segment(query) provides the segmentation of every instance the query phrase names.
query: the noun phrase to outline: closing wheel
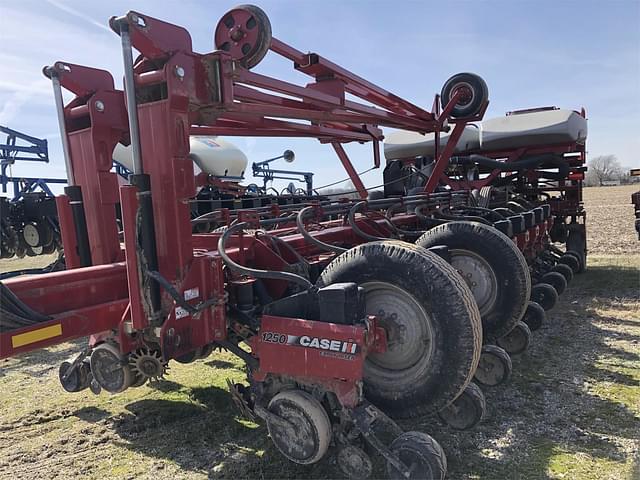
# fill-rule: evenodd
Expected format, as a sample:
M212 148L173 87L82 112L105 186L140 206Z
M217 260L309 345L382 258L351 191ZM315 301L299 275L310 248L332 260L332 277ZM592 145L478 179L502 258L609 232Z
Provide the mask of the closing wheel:
M561 273L557 272L548 272L541 277L541 283L545 283L549 284L554 287L558 295L562 295L566 290L567 286L567 282L565 278Z
M364 391L367 398L388 414L405 417L427 413L434 413L446 406L462 392L472 377L479 359L481 344L481 329L479 313L471 292L453 268L437 255L414 245L398 241L369 242L351 249L334 259L323 271L318 282L319 287L342 282L356 282L366 290L366 314L378 316L380 324L387 332L388 344L387 352L368 355L364 368Z
M475 381L482 385L491 387L500 385L506 382L510 377L513 369L511 359L509 355L504 349L494 345L484 345L482 351L479 364L474 377Z
M511 332L497 341L498 345L511 355L517 355L525 352L528 348L530 344L531 332L527 325L523 322L519 322Z
M467 430L472 428L480 423L486 411L486 401L482 390L472 382L465 389L459 397L450 405L446 407L438 413L439 417L448 425L453 428L459 430Z
M445 107L457 91L461 90L462 96L451 112L450 116L456 118L470 117L478 114L489 97L488 88L485 81L478 75L471 73L460 73L453 76L446 81L441 92L441 103L443 108Z
M80 363L77 367L72 370L69 370L73 362L65 361L60 364L58 375L60 382L65 391L70 392L78 392L88 387L90 382L90 371L88 366L85 362Z
M127 388L134 382L135 378L127 362L126 358L122 355L117 347L109 343L102 343L96 347L91 355L90 360L91 373L94 379L101 388L111 393L118 393L123 391Z
M472 291L482 318L483 336L484 342L491 342L510 331L523 315L530 295L531 283L529 271L526 261L511 239L493 227L476 222L464 221L453 221L436 227L426 232L415 243L426 249L440 244L449 247L452 265L463 278Z
M337 463L340 469L345 475L347 478L355 480L360 479L366 479L370 477L373 469L372 461L368 454L363 450L353 445L347 445L339 450L337 457Z
M558 294L553 286L545 283L538 283L532 287L531 292L531 301L538 303L545 311L551 310L556 304L558 300Z
M28 246L26 250L26 255L31 257L41 255L43 252L43 247L39 246L40 247L34 247Z
M559 264L564 264L569 266L572 270L574 274L575 274L580 272L581 264L579 256L573 252L568 252L563 254L558 261Z
M550 270L553 272L557 272L563 275L564 276L567 283L568 285L572 280L574 275L573 271L569 265L558 263Z
M289 390L279 393L272 398L268 406L269 411L280 418L283 422L274 422L267 417L267 425L269 433L273 442L280 452L291 461L301 464L311 464L317 462L325 455L330 443L332 431L330 420L325 410L318 400L306 392L299 390Z
M262 60L268 51L271 44L272 32L270 22L265 12L257 6L251 5L241 5L232 9L225 14L217 25L214 36L215 48L229 53L233 59L237 60L246 68L252 68Z
M388 475L391 480L421 479L438 480L442 480L445 478L447 467L446 457L442 448L435 439L424 433L420 432L405 432L396 438L390 446L391 452L409 469L410 473L409 477L404 476L392 463L387 462L387 469Z
M579 273L585 272L586 268L587 255L586 234L585 225L583 224L571 223L568 225L569 231L566 241L566 247L568 252L574 253L577 255L580 262L580 268Z
M579 269L578 273L582 273L585 269L585 263L586 257L585 259L586 254L585 253L581 253L575 250L571 249L570 248L567 243L567 248L568 248L565 254L574 256L578 261L580 270Z
M522 320L529 328L532 331L538 330L544 323L546 319L546 314L544 309L537 303L531 300L528 304L527 309L524 316Z

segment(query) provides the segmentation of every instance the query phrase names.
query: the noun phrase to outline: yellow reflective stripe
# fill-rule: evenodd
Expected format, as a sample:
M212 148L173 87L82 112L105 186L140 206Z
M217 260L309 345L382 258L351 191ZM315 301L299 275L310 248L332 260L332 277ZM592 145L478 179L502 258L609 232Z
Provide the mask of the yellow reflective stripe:
M38 329L28 332L12 336L12 347L16 348L43 340L62 335L62 328L61 324L57 324Z

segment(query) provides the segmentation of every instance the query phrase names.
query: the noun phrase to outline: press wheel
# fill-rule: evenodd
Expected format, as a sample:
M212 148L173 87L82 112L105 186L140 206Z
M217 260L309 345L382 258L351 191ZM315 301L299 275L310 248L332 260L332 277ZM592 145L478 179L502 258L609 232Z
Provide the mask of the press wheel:
M481 389L473 383L470 383L458 398L448 406L438 413L439 417L448 425L453 428L459 430L467 430L472 428L479 424L483 417L486 410L486 403L484 395Z
M268 406L269 411L280 418L281 422L275 422L267 418L267 427L273 442L280 452L291 461L301 464L311 464L317 462L325 455L330 443L332 432L331 424L327 414L320 402L306 392L299 390L288 390L280 393L273 397Z
M419 479L442 480L445 478L447 466L445 454L438 442L427 434L419 432L405 432L395 439L392 443L390 447L391 452L410 470L410 476L406 477L391 463L387 461L387 467L388 477L393 480L400 479Z
M525 352L528 348L530 344L531 332L527 325L523 322L519 322L513 330L497 341L498 345L511 355L517 355Z
M494 345L483 346L479 364L474 377L475 381L482 385L491 387L500 385L504 383L510 378L512 371L512 362L510 356L504 349Z

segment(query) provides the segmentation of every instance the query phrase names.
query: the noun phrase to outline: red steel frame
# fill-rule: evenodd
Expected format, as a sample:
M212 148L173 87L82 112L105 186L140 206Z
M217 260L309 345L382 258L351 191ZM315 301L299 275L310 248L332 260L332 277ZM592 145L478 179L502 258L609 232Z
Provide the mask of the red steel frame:
M331 144L363 198L367 193L342 147L342 143L373 141L375 166L379 165L380 125L425 132L441 131L461 94L456 92L441 113L426 111L374 85L315 54L304 54L273 38L270 49L294 61L294 68L316 79L304 88L243 69L228 53L217 51L203 55L192 51L189 33L180 27L132 12L126 16L132 44L141 54L134 66L144 173L150 176L159 272L182 295L190 291L189 303L215 299L216 305L192 316L181 311L166 291L162 297L162 310L167 314L158 334L165 358L174 358L201 346L226 339L228 328L225 306L226 295L221 258L216 252L219 234L192 235L188 201L196 194L192 163L189 157L189 134L295 136L308 136ZM0 358L82 336L116 330L122 352L132 351L141 340L131 333L151 326L142 293L138 250L135 237L138 190L128 185L118 188L111 166L111 154L117 142L128 143L128 126L123 92L114 89L112 76L105 71L57 61L55 68L62 86L77 94L64 112L76 182L83 191L93 266L30 278L9 279L6 284L24 302L42 313L55 316L51 322L0 334ZM239 235L228 251L234 261L282 271L289 262L257 237ZM57 199L69 269L78 266L73 222L67 197L61 196ZM334 225L313 234L321 241L355 245L364 241L347 225ZM281 237L295 249L311 256L323 254L297 234ZM121 247L115 216L115 203L121 204L125 249ZM465 122L460 119L442 155L450 155ZM275 298L284 292L283 281L268 281L268 288ZM60 324L60 335L48 336L37 332L48 325ZM30 343L15 346L15 336L35 333ZM364 105L344 98L347 92L377 106ZM308 125L285 120L309 120ZM372 230L363 219L361 229ZM410 222L416 219L410 216L403 221Z

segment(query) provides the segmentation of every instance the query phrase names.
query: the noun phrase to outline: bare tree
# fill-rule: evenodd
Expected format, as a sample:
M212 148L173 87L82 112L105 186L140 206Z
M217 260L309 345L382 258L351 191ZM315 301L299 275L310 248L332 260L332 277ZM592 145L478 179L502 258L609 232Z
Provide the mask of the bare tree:
M623 173L621 165L615 155L603 155L592 158L588 163L588 168L586 181L587 185L595 185L602 186L604 181L619 179Z

